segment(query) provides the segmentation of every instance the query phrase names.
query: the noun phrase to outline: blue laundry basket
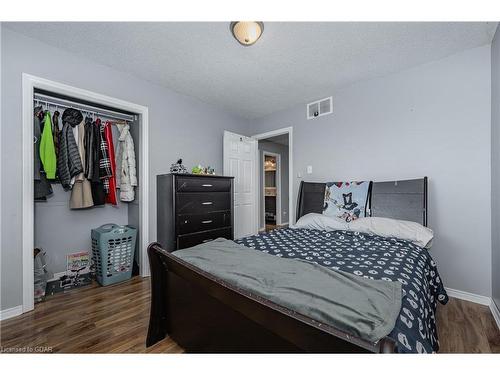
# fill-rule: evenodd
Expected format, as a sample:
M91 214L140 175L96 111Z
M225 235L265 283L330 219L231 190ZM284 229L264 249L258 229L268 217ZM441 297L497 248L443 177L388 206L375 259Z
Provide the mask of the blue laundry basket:
M105 286L131 279L137 233L137 229L131 226L127 225L105 224L91 231L92 245L92 256L95 268L96 276L97 281L103 286Z

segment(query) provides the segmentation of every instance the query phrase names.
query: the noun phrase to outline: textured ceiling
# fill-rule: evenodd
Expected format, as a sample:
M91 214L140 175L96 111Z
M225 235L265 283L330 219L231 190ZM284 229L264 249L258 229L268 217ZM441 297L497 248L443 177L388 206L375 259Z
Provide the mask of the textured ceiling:
M229 23L211 22L207 23L5 23L8 28L114 68L124 71L248 118L256 118L295 105L332 95L335 89L358 81L384 75L447 56L462 50L491 43L497 23L308 23L266 22L263 37L252 47L243 47L234 40L229 30Z

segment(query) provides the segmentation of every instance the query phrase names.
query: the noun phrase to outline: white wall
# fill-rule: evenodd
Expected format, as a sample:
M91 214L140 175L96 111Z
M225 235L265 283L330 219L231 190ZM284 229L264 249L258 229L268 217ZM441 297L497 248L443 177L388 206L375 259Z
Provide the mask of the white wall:
M498 28L493 41L491 49L491 72L492 76L491 107L491 145L492 149L491 164L492 169L491 174L492 182L491 186L492 196L492 257L491 261L492 277L492 297L499 309L500 307L500 211L500 112L500 28Z
M247 135L248 121L196 100L179 94L160 86L99 64L11 31L2 25L1 41L2 55L2 113L1 164L2 174L1 189L2 223L2 235L1 250L1 291L0 310L22 305L22 271L21 267L22 241L22 153L22 72L27 73L150 107L149 109L150 141L149 145L150 163L150 226L149 241L156 240L156 175L168 172L171 163L182 157L186 166L190 168L199 163L216 167L217 172L222 172L222 138L224 129Z
M491 274L490 113L490 45L458 53L444 59L395 74L355 84L332 93L334 97L334 111L332 115L308 121L305 117L305 103L252 122L253 134L290 126L294 127L294 176L299 172L305 175L307 165L313 165L313 173L306 178L311 181L353 180L366 179L378 181L429 176L429 226L435 230L435 241L431 253L438 263L446 287L491 296ZM292 199L296 200L297 187L300 180L296 178Z

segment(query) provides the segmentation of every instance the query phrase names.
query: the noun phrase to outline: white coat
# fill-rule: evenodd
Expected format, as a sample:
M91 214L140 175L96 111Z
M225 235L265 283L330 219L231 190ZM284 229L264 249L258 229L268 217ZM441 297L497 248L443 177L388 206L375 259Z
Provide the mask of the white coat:
M116 158L116 182L117 186L120 190L120 200L127 202L133 201L135 197L134 187L137 186L136 163L133 139L129 132L129 124L117 124L117 127L120 133Z

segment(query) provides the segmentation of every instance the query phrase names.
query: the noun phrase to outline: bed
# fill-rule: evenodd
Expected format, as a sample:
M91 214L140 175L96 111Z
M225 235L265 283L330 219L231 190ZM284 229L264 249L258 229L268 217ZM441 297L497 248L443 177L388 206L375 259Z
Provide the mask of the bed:
M408 241L348 231L325 231L310 229L281 229L237 240L241 245L279 257L304 260L332 269L368 278L398 281L402 284L403 294L401 310L391 333L376 342L371 342L314 319L236 286L200 269L164 250L157 244L151 244L148 249L152 276L152 293L150 323L146 345L151 345L168 335L188 352L220 353L229 352L289 353L296 352L331 353L385 353L404 352L417 353L436 352L439 348L435 319L437 302L446 303L448 298L442 284L435 264L427 250L415 245ZM422 179L373 183L368 210L370 215L415 221L427 226L427 177ZM297 219L309 213L321 213L326 184L302 182L299 190L297 206Z

